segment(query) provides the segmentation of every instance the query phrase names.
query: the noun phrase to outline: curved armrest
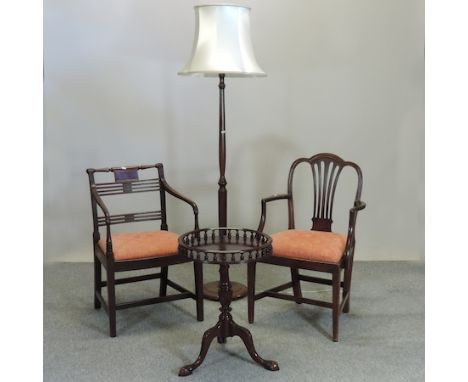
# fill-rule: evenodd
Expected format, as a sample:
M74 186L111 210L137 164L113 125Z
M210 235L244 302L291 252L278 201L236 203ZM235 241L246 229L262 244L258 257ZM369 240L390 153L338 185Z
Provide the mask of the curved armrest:
M195 230L199 230L198 215L198 207L196 203L192 200L176 191L175 189L170 186L164 178L160 178L160 182L163 186L165 191L166 191L170 194L176 198L181 200L185 202L191 206L193 210L195 221Z
M285 199L288 200L292 197L291 196L290 194L276 194L278 195L273 195L269 197L263 198L261 201L261 216L259 224L257 231L262 232L263 232L264 227L266 219L266 203L273 201L281 200Z
M354 206L354 207L350 210L356 212L362 210L366 207L366 203L362 202L364 201L357 200L359 201L355 201Z

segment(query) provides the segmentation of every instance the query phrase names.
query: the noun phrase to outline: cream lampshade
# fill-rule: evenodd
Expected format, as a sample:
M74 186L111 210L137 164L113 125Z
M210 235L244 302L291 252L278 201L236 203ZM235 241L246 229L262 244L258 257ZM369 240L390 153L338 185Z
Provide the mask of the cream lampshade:
M229 77L244 76L266 76L265 72L259 66L254 55L250 34L250 7L236 5L201 5L195 7L195 33L191 58L184 68L178 73L182 75L190 75L217 76L222 73Z

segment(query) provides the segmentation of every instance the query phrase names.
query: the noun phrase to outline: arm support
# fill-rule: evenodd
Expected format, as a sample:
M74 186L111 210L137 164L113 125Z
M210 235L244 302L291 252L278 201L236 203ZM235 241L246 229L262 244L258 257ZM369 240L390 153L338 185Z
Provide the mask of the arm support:
M284 199L288 200L292 197L291 196L290 194L277 194L279 195L275 195L265 198L264 197L261 201L261 216L259 224L257 231L262 232L264 228L266 219L266 203L273 201L281 200Z
M110 214L108 209L104 202L95 189L96 188L91 188L91 193L92 197L96 203L100 208L104 214L106 226L106 252L109 254L113 253L112 252L112 243L110 225Z
M181 194L171 187L164 178L160 178L160 182L163 186L165 191L166 191L170 194L176 198L181 200L185 202L191 206L193 210L195 222L195 230L199 230L198 215L198 207L196 203L190 199Z
M355 228L357 217L358 212L366 207L365 203L357 199L354 204L353 208L350 209L349 216L349 220L347 240L345 249L346 255L346 263L348 266L354 253L355 237Z
M92 188L91 191L92 196L93 198L104 214L105 218L106 224L110 224L110 216L109 211L107 207L104 202L95 189L96 188Z

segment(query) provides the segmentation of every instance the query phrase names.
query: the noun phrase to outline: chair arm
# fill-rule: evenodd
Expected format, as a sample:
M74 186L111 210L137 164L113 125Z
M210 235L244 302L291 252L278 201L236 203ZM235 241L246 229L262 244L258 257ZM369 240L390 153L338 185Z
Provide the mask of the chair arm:
M181 200L185 202L191 206L193 210L195 222L195 230L199 230L198 215L198 207L196 203L192 200L176 191L175 189L170 186L164 178L160 178L160 182L161 182L164 188L164 190L176 198Z
M261 216L257 231L262 233L265 225L266 217L266 205L268 202L280 200L284 199L288 200L292 197L291 196L290 194L276 194L278 195L273 195L269 197L263 198L261 201Z
M350 210L353 210L355 212L362 210L366 207L366 203L362 202L364 201L357 200L356 202L355 200L354 207Z

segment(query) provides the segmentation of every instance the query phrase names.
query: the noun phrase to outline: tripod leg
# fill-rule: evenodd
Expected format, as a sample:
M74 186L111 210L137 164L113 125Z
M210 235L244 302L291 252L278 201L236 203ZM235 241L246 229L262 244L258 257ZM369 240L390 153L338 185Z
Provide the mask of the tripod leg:
M249 330L236 324L233 321L232 326L232 336L236 335L240 337L244 343L252 359L268 370L275 371L279 370L279 366L277 362L272 360L265 360L259 356L254 346L252 336Z
M192 374L193 370L200 366L204 359L206 355L210 345L213 339L218 336L219 330L219 326L217 325L209 329L203 334L201 349L198 357L194 363L187 365L183 367L179 370L179 376L186 376Z

